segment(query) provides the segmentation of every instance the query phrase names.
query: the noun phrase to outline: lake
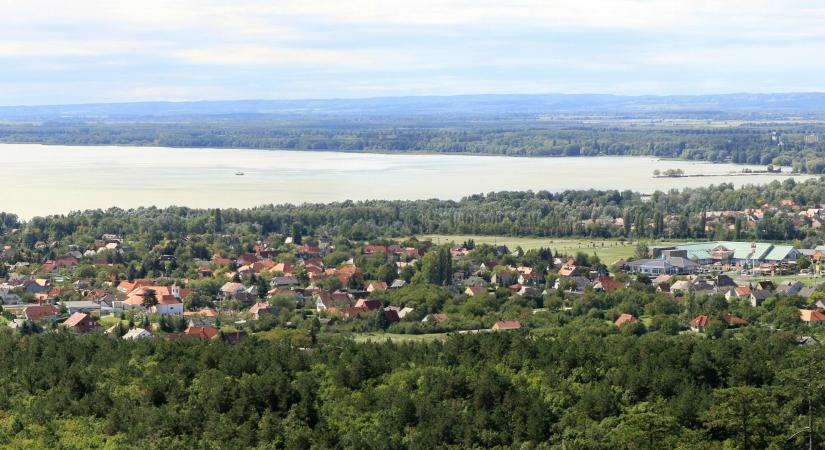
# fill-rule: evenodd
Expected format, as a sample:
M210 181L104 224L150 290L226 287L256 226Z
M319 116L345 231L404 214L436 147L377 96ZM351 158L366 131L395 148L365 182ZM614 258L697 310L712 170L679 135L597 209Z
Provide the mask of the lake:
M505 190L546 190L555 192L570 189L628 189L645 192L732 182L736 185L787 179L782 175L728 176L749 166L664 160L648 157L539 158L453 155L401 155L223 149L179 149L144 147L108 147L48 146L29 144L0 144L5 179L0 210L16 213L24 218L83 209L174 205L196 207L249 207L272 203L330 202L351 199L418 199L429 198L458 199L465 195ZM656 170L681 169L687 174L711 174L706 177L655 178L651 175ZM809 177L797 176L798 181Z

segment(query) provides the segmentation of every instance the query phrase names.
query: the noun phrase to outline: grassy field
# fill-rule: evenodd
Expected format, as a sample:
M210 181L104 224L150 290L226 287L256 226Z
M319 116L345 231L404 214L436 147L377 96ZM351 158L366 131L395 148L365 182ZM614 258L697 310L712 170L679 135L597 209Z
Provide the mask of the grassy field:
M822 283L825 282L825 278L806 275L778 275L773 277L769 276L762 277L758 276L754 277L734 277L734 279L738 284L747 286L748 282L755 282L763 280L769 280L774 282L774 284L778 285L787 281L798 281L806 286L813 287Z
M478 244L505 245L512 250L519 246L525 250L536 249L540 247L549 248L554 251L566 254L573 255L578 252L583 252L589 254L596 253L604 263L610 264L621 258L628 258L634 254L637 241L626 241L603 239L576 239L517 237L496 236L448 235L424 235L418 239L430 239L437 244L443 244L451 242L459 244L471 238ZM655 241L646 243L650 246L659 245L666 245L667 243Z
M437 340L442 340L446 339L447 335L446 333L421 334L417 335L411 334L394 334L386 333L371 332L367 333L358 333L353 335L354 341L361 343L369 341L382 342L388 339L394 342L427 342Z

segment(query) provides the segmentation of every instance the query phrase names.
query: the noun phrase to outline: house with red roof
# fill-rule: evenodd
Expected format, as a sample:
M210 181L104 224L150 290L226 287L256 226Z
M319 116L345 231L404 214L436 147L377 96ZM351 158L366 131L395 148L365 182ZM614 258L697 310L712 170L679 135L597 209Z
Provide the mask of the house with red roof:
M610 292L619 289L624 288L624 283L618 280L608 277L604 276L597 277L597 282L593 285L594 290L600 290L606 292Z
M706 315L700 315L695 318L689 322L689 326L693 331L698 332L704 332L706 327L709 322L709 317Z
M494 324L491 329L495 331L517 330L521 328L521 325L519 321L511 320L513 321L499 321Z
M617 327L620 327L625 324L630 323L638 323L639 319L632 315L627 313L622 313L613 324Z
M369 311L376 310L384 306L382 300L370 299L359 299L354 306L357 308L361 308L361 307L365 308Z
M32 305L26 307L23 313L23 317L28 320L34 322L38 322L46 320L56 320L60 316L60 312L58 308L52 305Z
M91 315L79 312L73 314L60 325L67 329L83 334L88 333L100 327L98 323L92 319Z
M220 330L213 326L190 326L182 333L183 337L193 338L205 340L210 340L214 339L219 336Z
M820 326L825 324L825 314L815 310L800 309L800 320L805 323L809 326Z
M276 313L276 309L267 303L258 302L251 307L249 312L252 319L255 320L259 320L263 317L267 315L271 315Z

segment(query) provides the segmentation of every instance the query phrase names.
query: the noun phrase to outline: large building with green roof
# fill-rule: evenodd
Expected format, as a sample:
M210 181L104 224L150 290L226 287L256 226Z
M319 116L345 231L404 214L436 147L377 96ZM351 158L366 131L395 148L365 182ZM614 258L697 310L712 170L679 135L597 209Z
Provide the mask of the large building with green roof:
M758 264L776 264L795 261L801 254L794 246L757 242L711 241L713 242L694 243L654 248L654 258L671 256L686 258L703 265L719 263L746 265Z

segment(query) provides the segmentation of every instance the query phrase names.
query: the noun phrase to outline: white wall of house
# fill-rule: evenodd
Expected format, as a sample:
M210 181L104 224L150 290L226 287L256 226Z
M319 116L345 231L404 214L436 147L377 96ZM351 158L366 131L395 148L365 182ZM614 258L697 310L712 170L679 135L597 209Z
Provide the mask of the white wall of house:
M153 311L161 315L183 315L183 303L177 303L175 304L159 304L153 307Z

